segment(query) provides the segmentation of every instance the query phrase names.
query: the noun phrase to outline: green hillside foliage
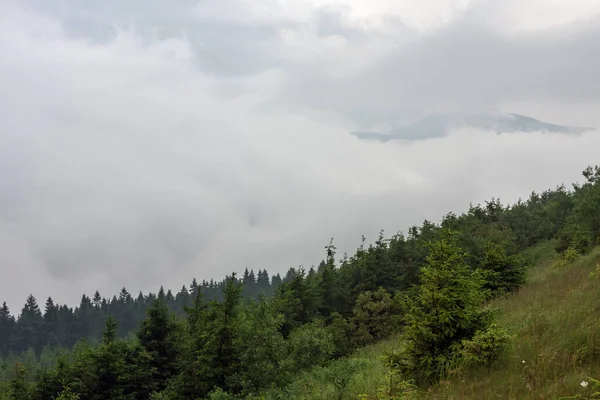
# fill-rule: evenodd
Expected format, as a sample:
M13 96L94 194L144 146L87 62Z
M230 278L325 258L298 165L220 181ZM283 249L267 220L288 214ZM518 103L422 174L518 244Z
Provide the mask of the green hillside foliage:
M414 397L421 399L491 399L554 399L579 395L587 399L600 388L593 386L589 377L600 377L600 327L597 316L600 305L600 281L596 271L600 271L600 248L559 269L553 268L557 257L553 248L556 242L544 242L526 253L535 265L529 271L529 282L516 293L494 299L487 307L498 310L496 326L511 335L509 345L488 365L465 361L457 364L445 379L432 386L423 386ZM264 393L263 398L316 399L359 399L362 393L365 399L389 398L381 394L389 386L389 370L383 356L401 351L404 345L401 338L395 337L358 350L352 357L337 360L325 367L315 368L302 374L289 386ZM334 383L332 376L344 376L348 376L342 392ZM406 378L398 374L398 383ZM352 370L345 366L355 366Z
M597 316L600 305L600 281L589 276L600 264L600 250L596 249L589 254L557 270L548 262L538 264L532 272L532 281L521 289L518 294L495 300L494 306L502 310L497 323L513 336L511 348L488 373L485 369L477 368L459 371L445 382L437 386L430 398L435 399L465 398L472 399L512 398L519 399L555 399L580 392L580 382L585 381L588 376L600 376L600 327Z

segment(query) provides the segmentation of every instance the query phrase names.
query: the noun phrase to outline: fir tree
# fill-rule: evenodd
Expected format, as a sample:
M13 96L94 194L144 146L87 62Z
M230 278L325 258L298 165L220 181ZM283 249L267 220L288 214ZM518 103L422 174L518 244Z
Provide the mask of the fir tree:
M483 289L484 281L479 270L473 272L464 259L466 255L456 244L452 233L448 232L438 241L429 245L430 253L421 272L421 282L416 297L411 300L404 337L407 344L406 351L407 359L404 365L404 371L422 383L430 384L440 378L446 371L460 351L461 342L472 338L476 331L485 329L490 322L490 314L480 306L487 295Z
M175 334L177 329L177 325L173 318L171 317L165 304L156 299L152 306L148 311L147 316L142 322L139 330L137 336L141 345L151 356L151 366L154 370L153 381L159 391L164 389L168 380L174 376L176 371L176 363L178 355L178 351Z
M21 352L25 351L30 347L39 353L43 347L42 328L43 318L35 297L30 293L22 310L18 320L15 326L12 349L16 352Z
M10 347L9 346L15 322L14 318L11 314L6 302L3 302L2 307L0 307L0 356L4 357L8 356Z

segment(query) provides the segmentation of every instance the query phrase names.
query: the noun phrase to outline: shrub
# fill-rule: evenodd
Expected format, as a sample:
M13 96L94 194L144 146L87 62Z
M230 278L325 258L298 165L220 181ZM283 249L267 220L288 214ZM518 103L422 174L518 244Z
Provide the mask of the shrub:
M236 399L236 397L224 391L220 388L218 388L210 392L208 396L208 400L232 400Z
M503 352L507 350L510 345L511 339L510 335L503 329L492 323L486 330L477 332L471 340L463 340L462 358L468 365L480 365L486 367L489 371L493 363Z
M558 269L564 268L567 265L577 260L580 256L580 254L575 247L568 247L561 255L552 265L553 268Z
M378 290L373 292L366 291L360 294L357 299L356 304L353 310L353 315L352 319L357 329L354 340L357 347L366 345L388 337L400 330L402 319L402 308L397 298L393 298L383 287Z
M288 342L292 362L297 369L305 369L312 366L322 365L330 359L335 350L335 346L332 334L318 322L313 322L302 326L291 333Z
M495 243L488 241L485 244L484 256L481 261L481 268L483 269L485 282L484 288L489 289L492 294L497 294L511 292L516 290L526 282L526 264L525 260L521 255L508 253L507 248L504 243Z
M388 370L384 377L384 384L378 388L376 400L411 400L418 399L418 387L411 381L405 380L402 375L401 368L402 358L401 354L394 352L387 353L384 353L382 360L388 369ZM369 399L368 395L360 394L359 399L364 400Z
M339 358L350 354L355 347L353 339L354 325L338 313L332 313L330 317L331 321L327 327L327 329L332 335L333 341L335 346L335 350L333 354L333 358Z
M72 391L68 385L66 385L59 395L54 399L57 400L77 400L81 399L79 394Z
M343 359L330 364L324 371L326 379L334 385L338 394L338 399L341 400L344 396L349 383L356 372L359 368L360 364L357 360L349 359Z

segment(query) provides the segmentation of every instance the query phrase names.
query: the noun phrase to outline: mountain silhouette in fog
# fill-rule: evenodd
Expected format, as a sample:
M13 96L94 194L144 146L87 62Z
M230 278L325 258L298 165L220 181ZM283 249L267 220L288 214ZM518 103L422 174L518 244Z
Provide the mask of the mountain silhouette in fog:
M514 113L491 113L485 114L463 113L431 114L405 126L393 128L390 133L385 133L370 131L364 131L352 132L352 135L364 140L374 140L385 142L393 140L420 139L443 137L453 130L465 128L477 129L495 132L499 134L513 132L540 132L564 134L576 134L594 129L587 127L571 127L544 122L534 118Z

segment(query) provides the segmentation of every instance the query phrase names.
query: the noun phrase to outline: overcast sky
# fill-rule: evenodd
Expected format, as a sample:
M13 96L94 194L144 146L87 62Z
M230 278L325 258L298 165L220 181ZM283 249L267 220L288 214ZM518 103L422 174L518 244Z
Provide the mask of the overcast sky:
M428 218L437 221L444 213L495 197L511 202L532 192L579 180L583 167L599 162L600 136L595 132L574 136L521 133L501 134L463 130L442 138L406 143L359 142L349 131L374 129L429 113L452 110L517 112L553 123L600 127L600 2L596 0L155 0L85 2L74 0L0 1L0 292L0 298L18 312L28 294L76 305L82 293L111 296L124 286L132 292L155 290L161 285L176 290L193 279L218 279L246 267L284 273L290 266L317 264L331 236L342 253L355 249L364 233L371 242L382 227L390 235Z

